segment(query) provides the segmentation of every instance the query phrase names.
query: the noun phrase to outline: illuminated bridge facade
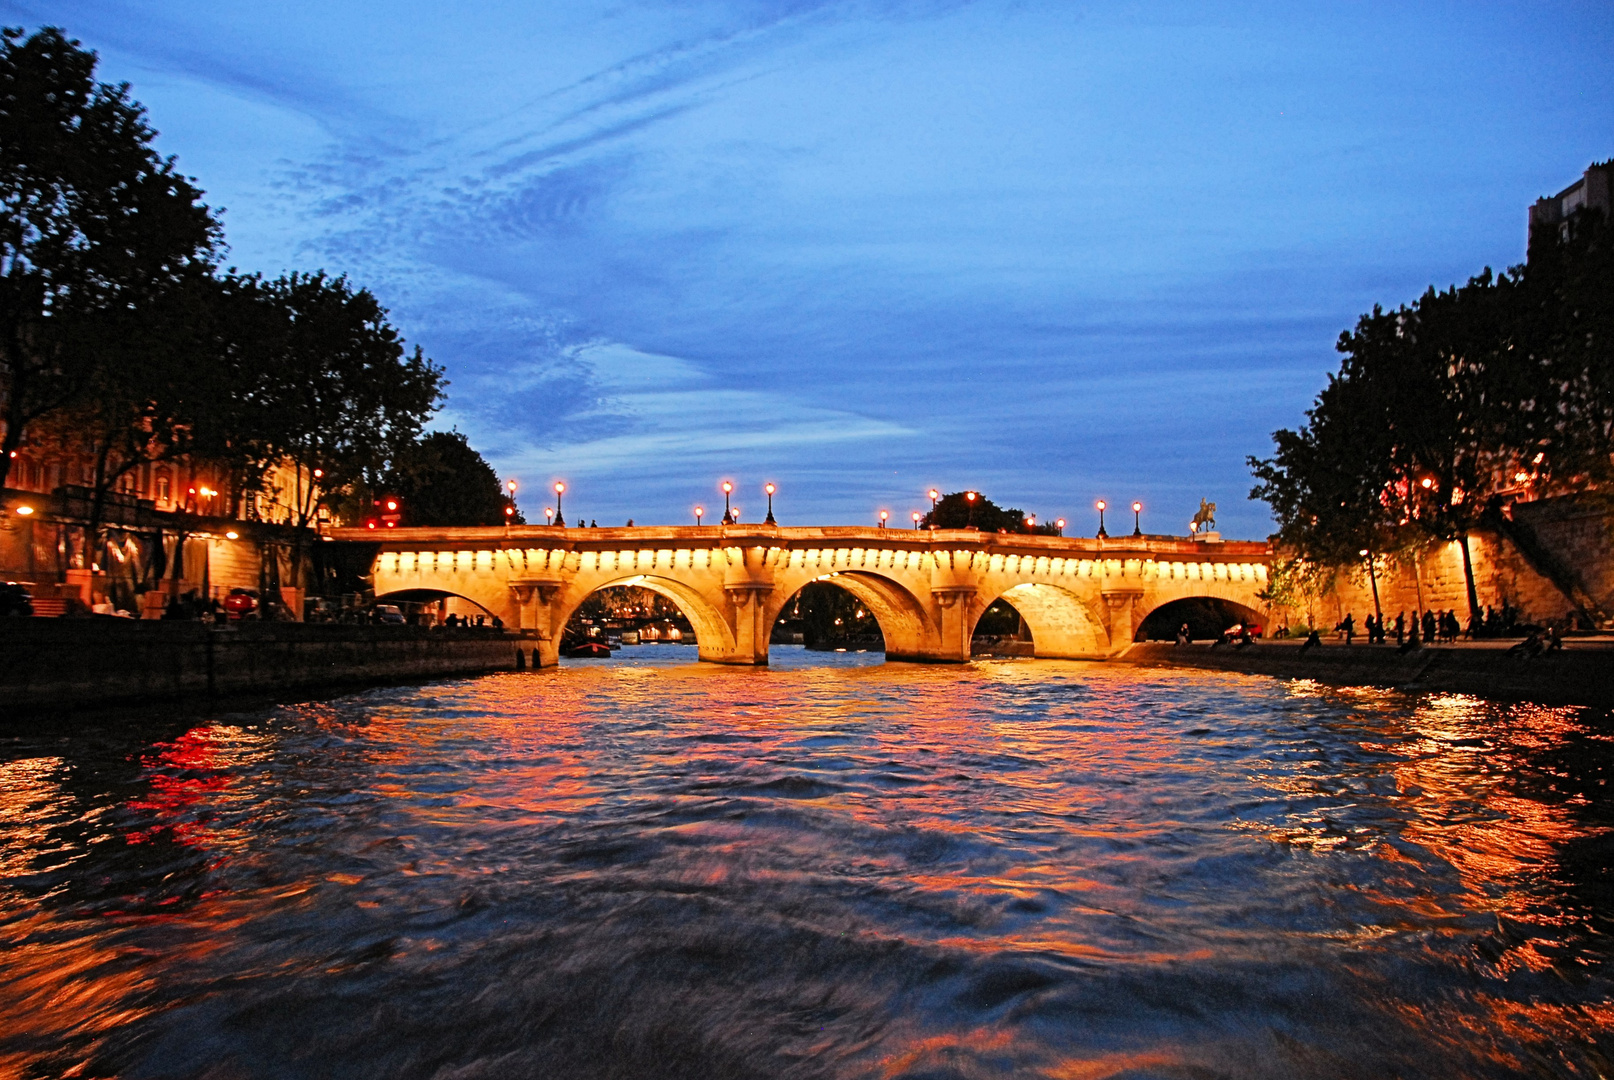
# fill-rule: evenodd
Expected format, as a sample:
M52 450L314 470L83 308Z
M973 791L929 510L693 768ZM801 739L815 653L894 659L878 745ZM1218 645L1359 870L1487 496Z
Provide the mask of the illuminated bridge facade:
M1074 538L951 530L916 531L872 528L791 528L741 524L727 527L563 528L545 527L365 530L336 530L335 539L381 543L373 568L376 597L454 595L472 601L532 637L536 664L556 663L562 630L581 603L598 589L640 585L676 603L696 631L700 659L721 663L766 664L772 625L798 590L813 581L828 581L850 592L879 620L889 660L967 662L974 627L989 605L1001 598L1017 609L1029 628L1038 657L1105 658L1125 648L1149 613L1172 601L1207 596L1259 612L1273 554L1262 542L1210 542L1156 537Z

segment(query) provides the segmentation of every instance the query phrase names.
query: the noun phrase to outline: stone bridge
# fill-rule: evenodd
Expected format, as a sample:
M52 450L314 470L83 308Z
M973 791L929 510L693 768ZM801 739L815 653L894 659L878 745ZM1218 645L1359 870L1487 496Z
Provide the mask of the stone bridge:
M961 662L969 660L972 631L986 608L1000 597L1016 609L1030 628L1037 657L1105 658L1127 646L1146 615L1170 602L1195 597L1218 598L1259 613L1272 555L1266 542L1200 541L1163 537L1073 538L974 531L739 525L694 527L572 528L556 527L339 529L333 539L380 543L372 570L377 601L399 594L459 596L474 602L535 639L534 663L555 664L565 623L592 592L612 586L641 586L671 599L694 626L701 660L734 664L766 664L773 623L797 591L813 581L829 581L851 593L878 619L890 661Z

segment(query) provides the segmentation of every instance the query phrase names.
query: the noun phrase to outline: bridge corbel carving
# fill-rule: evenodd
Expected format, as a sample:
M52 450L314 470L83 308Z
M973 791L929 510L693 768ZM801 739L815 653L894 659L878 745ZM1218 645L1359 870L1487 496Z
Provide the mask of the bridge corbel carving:
M809 581L828 580L854 593L879 620L890 660L967 661L971 634L984 609L1000 596L1016 607L1030 627L1037 655L1102 658L1126 647L1143 616L1166 602L1191 596L1217 596L1256 609L1272 555L1265 544L1230 541L1215 545L1161 538L1106 540L953 531L735 526L690 528L564 529L541 527L466 529L337 530L334 538L379 546L373 570L376 594L436 592L463 596L494 612L535 642L537 664L555 663L562 629L577 607L594 591L614 585L641 585L669 597L694 625L702 660L742 664L766 664L772 625L792 596Z

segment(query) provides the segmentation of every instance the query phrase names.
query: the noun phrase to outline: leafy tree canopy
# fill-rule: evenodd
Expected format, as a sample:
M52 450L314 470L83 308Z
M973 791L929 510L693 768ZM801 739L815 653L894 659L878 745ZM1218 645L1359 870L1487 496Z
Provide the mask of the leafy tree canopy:
M130 362L150 359L130 354L152 341L148 329L164 320L160 310L188 282L211 273L221 234L217 219L201 199L203 194L151 145L155 134L125 85L113 86L95 81L96 55L49 26L27 37L16 27L0 31L0 397L4 403L5 432L0 441L0 486L7 480L11 457L33 422L94 392L129 396Z
M924 528L957 529L974 528L987 532L1035 533L1050 534L1057 532L1056 526L1044 523L1029 527L1026 513L1020 509L1000 507L980 493L961 491L947 494L939 499L932 513L926 514L919 523Z
M1358 563L1364 550L1376 555L1418 551L1429 543L1462 540L1471 610L1478 607L1465 537L1483 522L1499 523L1507 500L1577 491L1614 482L1614 236L1594 210L1577 215L1563 240L1533 245L1530 263L1496 276L1488 270L1458 288L1433 291L1391 312L1376 307L1338 340L1342 365L1317 398L1301 429L1274 432L1274 456L1249 460L1258 483L1250 495L1267 501L1279 522L1279 541L1304 560L1335 567Z
M458 431L427 433L398 456L390 473L389 489L401 497L407 524L425 526L460 526L497 525L506 522L506 509L514 506L502 489L496 472ZM514 524L526 523L519 510L508 519Z

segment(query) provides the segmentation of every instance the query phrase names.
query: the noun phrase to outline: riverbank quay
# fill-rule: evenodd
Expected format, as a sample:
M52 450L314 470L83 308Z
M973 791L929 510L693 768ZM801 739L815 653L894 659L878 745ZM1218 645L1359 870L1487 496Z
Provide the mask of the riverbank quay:
M1614 708L1614 637L1568 639L1563 650L1531 658L1510 652L1517 640L1485 641L1420 647L1403 653L1396 645L1372 645L1329 642L1304 650L1302 640L1260 641L1238 649L1230 645L1193 644L1182 646L1161 642L1136 643L1115 658L1114 662L1157 667L1187 667L1265 675L1283 679L1306 679L1337 686L1377 686L1415 691L1465 693L1499 700Z
M103 619L0 619L0 719L104 707L319 689L364 684L400 683L515 669L524 665L523 640L514 632L490 629L284 623L219 624Z

